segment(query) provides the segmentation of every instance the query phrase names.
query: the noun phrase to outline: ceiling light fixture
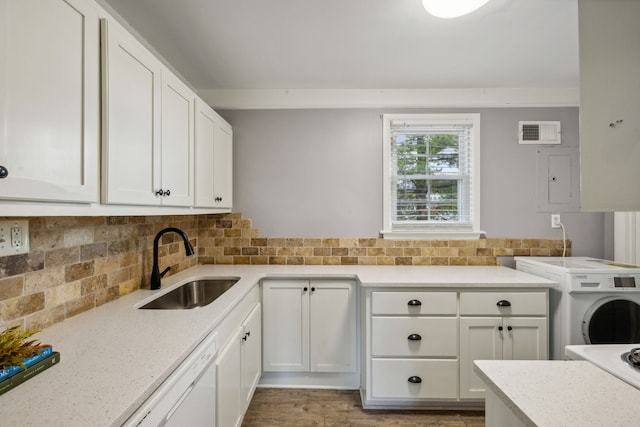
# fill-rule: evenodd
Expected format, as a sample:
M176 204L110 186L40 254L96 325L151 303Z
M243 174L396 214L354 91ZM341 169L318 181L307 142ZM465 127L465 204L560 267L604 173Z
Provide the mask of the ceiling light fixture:
M439 18L455 18L472 12L479 8L488 2L490 0L422 0L423 5L427 12L432 15Z

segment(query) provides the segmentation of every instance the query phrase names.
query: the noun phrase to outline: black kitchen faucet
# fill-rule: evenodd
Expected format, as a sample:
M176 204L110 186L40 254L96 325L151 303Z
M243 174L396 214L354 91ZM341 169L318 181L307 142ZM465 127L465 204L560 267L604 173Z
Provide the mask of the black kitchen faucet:
M158 232L154 239L153 248L153 265L151 277L150 288L152 290L160 289L161 285L161 279L172 267L168 267L161 272L159 271L158 258L158 247L161 236L168 232L174 232L180 235L184 242L186 256L190 256L195 253L193 247L185 233L180 229L172 227L168 227Z

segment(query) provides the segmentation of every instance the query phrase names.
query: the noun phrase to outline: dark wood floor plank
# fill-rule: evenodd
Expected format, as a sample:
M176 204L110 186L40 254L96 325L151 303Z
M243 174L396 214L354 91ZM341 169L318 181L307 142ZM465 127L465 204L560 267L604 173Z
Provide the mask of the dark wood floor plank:
M359 391L331 390L283 389L258 388L255 393L241 427L407 427L484 427L484 414L480 411L408 411L362 410Z

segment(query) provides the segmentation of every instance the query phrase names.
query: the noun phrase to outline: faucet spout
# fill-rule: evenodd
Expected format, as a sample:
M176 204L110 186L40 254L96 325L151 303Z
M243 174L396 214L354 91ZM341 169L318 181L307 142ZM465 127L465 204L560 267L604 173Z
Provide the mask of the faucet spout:
M186 255L191 257L195 253L194 249L185 233L180 229L172 227L168 227L158 232L154 239L153 248L153 263L150 286L152 290L160 289L161 285L161 278L169 271L171 267L168 267L160 273L158 262L158 251L159 241L162 236L163 235L169 232L175 232L183 239Z

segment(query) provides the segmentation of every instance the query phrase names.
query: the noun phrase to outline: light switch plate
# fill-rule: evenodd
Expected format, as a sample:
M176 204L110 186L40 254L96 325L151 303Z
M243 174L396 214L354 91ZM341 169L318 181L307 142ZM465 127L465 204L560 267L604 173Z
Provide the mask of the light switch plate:
M29 237L28 220L5 220L0 222L0 257L26 253L30 252Z

